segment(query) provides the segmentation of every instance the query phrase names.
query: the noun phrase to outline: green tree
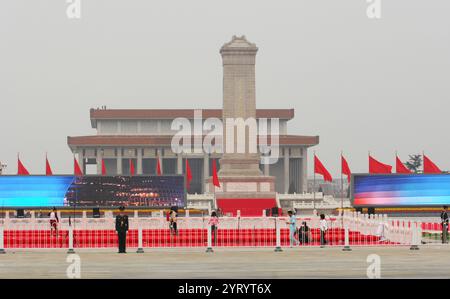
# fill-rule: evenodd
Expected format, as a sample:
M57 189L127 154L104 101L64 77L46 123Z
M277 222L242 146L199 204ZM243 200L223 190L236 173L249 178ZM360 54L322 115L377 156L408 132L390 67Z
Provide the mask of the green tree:
M422 164L422 155L418 154L412 154L414 155L409 155L409 159L405 164L405 165L407 168L415 173L418 173Z

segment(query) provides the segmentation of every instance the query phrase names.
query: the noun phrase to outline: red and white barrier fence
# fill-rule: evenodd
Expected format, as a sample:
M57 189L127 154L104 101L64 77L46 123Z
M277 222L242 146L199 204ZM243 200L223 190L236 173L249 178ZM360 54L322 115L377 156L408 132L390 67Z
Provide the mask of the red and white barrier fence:
M318 216L304 217L297 217L297 229L291 231L288 217L221 217L215 230L209 223L209 217L179 217L176 225L170 226L165 217L138 217L137 213L129 219L129 230L127 234L127 248L138 248L138 252L143 252L145 248L169 248L173 247L190 248L238 247L261 247L276 248L279 252L283 247L306 246L339 246L348 248L354 246L393 246L404 245L415 246L420 244L422 239L422 224L418 222L388 219L386 215L377 215L371 216L353 212L346 212L342 217L329 216L325 217L327 230L322 231L320 220ZM11 219L7 218L3 219L0 229L0 253L2 248L63 248L72 251L78 248L113 248L118 246L117 234L115 230L115 220L111 214L104 218L90 218L62 219L56 230L52 229L48 218Z
M421 240L423 244L448 244L448 238L449 234L448 230L448 226L443 226L443 224L439 222L424 222L426 223L422 223L422 240Z

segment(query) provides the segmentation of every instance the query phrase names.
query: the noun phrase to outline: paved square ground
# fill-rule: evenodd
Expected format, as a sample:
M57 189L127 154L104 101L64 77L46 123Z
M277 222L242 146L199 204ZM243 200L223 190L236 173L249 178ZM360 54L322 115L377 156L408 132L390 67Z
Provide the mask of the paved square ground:
M233 249L216 249L214 253L205 253L204 249L152 249L140 254L130 249L128 254L117 254L112 249L104 250L77 250L81 260L81 278L170 278L186 279L209 278L313 278L367 278L368 255L375 254L380 255L381 267L381 278L450 278L450 246L434 246L422 246L419 251L410 251L408 247L384 248L377 247L367 248L355 248L350 252L344 252L339 248L289 248L277 253L270 249L237 248ZM7 250L6 254L0 256L0 278L67 278L66 271L70 263L66 261L67 255L65 250Z

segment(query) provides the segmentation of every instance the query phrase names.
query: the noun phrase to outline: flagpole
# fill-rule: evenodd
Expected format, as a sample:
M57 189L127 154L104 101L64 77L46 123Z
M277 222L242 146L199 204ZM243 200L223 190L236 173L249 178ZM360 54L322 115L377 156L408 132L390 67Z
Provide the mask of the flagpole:
M398 151L396 149L395 151L395 161L396 173L398 173L397 164L398 155Z
M316 158L315 160L316 155L315 154L315 150L313 151L314 157L314 167L313 174L314 172L313 181L313 212L315 211L315 207L316 193L315 189L316 185L315 167L315 162Z
M20 160L20 152L17 152L17 163L16 161L17 167L17 173L19 176L19 161L21 165L23 165L21 161ZM20 173L20 175L23 175L23 173Z
M340 173L341 179L341 217L343 214L343 204L344 196L343 191L344 193L343 189L344 191L343 184L344 186L343 181L343 171L342 164L343 156L343 152L341 149L341 175Z
M78 198L78 193L77 178L75 175L75 160L76 160L75 153L73 155L73 162L72 162L74 165L73 164L74 170L73 168L74 174L74 178L73 183L75 194L75 199L73 205L73 224L71 223L70 225L72 226L72 230L75 231L76 219L76 205ZM73 243L74 245L74 242Z
M423 167L425 167L424 162L425 162L424 157L425 159L424 151L423 149L422 154L422 158L423 170L422 174L426 173L425 172L425 168Z

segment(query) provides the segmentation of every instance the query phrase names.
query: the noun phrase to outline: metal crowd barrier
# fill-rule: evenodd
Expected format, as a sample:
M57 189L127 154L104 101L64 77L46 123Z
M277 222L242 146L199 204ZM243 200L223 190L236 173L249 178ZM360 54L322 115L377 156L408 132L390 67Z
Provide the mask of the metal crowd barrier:
M422 242L422 231L423 225L419 222L392 219L388 219L386 215L370 215L346 211L343 216L326 216L326 221L328 228L326 232L321 233L319 216L297 217L297 228L291 232L287 217L220 217L217 229L213 229L209 223L209 217L178 217L176 227L170 226L165 217L137 217L129 217L129 230L127 234L127 247L142 252L147 248L206 248L209 253L216 248L250 247L255 248L274 248L277 252L289 247L341 247L347 250L355 246L409 246L415 250ZM78 218L74 219L62 218L57 231L51 230L49 219L43 218L14 219L10 218L0 221L0 250L12 248L54 248L67 249L71 252L81 248L117 248L118 241L115 229L115 219L110 215L104 218Z

